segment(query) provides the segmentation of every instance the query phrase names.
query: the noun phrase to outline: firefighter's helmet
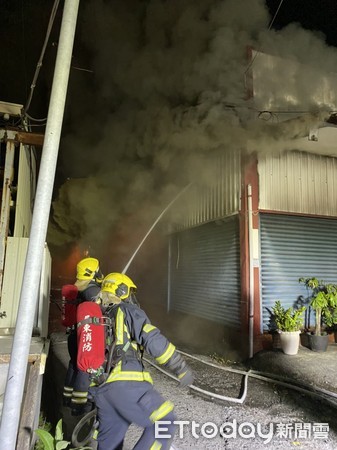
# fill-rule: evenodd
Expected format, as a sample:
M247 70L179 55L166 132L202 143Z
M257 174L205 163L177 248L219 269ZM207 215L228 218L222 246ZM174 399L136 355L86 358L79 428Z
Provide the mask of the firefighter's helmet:
M112 294L122 300L126 300L130 298L130 296L134 293L137 288L133 281L126 275L121 273L110 273L103 279L101 291L102 293L106 292Z
M86 281L94 280L99 283L101 283L103 279L103 275L99 267L99 261L95 258L94 258L88 257L90 258L85 258L80 261L77 265L77 274L76 276L77 280L88 280Z

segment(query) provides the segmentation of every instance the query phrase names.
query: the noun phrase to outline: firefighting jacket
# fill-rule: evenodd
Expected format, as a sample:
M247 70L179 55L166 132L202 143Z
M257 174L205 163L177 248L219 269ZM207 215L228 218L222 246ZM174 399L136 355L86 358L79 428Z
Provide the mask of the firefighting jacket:
M144 350L155 359L157 363L169 367L171 360L181 359L179 354L175 350L175 346L167 340L155 326L151 324L149 319L143 310L136 305L123 302L113 306L108 315L114 322L115 344L112 357L112 369L106 381L107 383L117 381L147 381L152 383L152 379L150 375L144 368L141 357L142 350Z

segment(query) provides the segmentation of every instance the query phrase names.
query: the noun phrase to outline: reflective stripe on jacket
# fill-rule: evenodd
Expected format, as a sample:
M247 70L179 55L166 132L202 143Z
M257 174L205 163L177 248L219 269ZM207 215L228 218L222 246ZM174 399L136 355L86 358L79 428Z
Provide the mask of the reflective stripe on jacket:
M160 364L166 364L173 355L175 348L161 333L159 329L152 325L144 311L137 306L132 304L122 302L112 308L109 312L109 316L114 318L115 324L115 336L116 342L113 359L118 362L108 377L106 382L121 381L145 381L152 383L151 375L145 370L140 357L140 350L143 349L150 355Z

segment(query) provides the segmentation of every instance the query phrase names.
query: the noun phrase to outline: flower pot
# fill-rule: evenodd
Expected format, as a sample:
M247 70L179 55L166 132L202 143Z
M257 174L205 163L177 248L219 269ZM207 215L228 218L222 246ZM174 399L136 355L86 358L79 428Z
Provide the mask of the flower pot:
M300 335L301 331L296 331L290 332L280 331L280 337L281 347L283 352L288 355L295 355L298 353L300 341Z
M276 332L272 333L272 346L273 350L281 350L281 343L280 336L279 332Z
M310 349L310 347L309 336L312 334L308 332L302 332L300 335L300 342L302 346Z
M313 335L309 335L309 348L313 351L320 352L324 352L327 350L329 339L329 334L317 335L311 334Z

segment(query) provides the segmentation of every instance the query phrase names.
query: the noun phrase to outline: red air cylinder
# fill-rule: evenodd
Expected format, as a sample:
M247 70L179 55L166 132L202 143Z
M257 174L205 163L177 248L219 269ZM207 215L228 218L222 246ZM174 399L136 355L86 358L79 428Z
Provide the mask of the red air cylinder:
M77 324L78 322L77 333L78 350L77 357L77 367L84 372L97 369L103 365L105 357L105 327L103 324L103 317L99 304L92 302L83 302L78 305L77 312Z
M62 325L66 327L71 327L76 325L76 314L78 302L77 295L78 297L78 288L74 285L69 284L63 286L61 291L62 297Z

